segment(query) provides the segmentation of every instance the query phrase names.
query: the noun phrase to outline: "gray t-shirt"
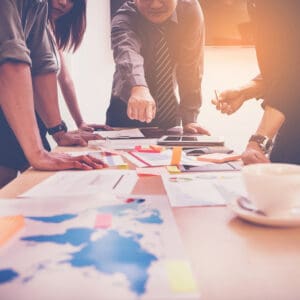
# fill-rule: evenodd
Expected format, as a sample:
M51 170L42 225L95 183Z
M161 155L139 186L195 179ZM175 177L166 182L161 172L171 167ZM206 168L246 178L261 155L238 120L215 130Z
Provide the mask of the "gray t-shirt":
M57 64L53 57L53 55L46 29L48 10L48 0L0 0L0 64L9 61L23 62L31 66L32 76L57 71Z

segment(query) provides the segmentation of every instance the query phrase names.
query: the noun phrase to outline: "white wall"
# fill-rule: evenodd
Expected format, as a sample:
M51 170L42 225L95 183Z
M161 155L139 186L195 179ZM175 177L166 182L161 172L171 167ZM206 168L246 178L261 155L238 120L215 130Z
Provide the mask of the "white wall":
M110 45L110 7L109 0L87 0L87 30L82 44L76 53L68 56L67 59L70 71L72 75L76 88L79 103L83 117L88 122L92 122L105 123L105 111L108 105L110 94L113 71L113 63ZM63 118L68 123L69 127L75 126L67 110L63 101L60 101Z

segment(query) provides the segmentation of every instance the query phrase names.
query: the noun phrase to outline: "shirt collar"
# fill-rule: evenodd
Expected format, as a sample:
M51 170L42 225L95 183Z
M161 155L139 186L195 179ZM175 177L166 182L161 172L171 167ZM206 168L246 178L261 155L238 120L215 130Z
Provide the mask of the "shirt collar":
M172 15L171 14L170 21L171 21L178 24L177 10L175 9Z

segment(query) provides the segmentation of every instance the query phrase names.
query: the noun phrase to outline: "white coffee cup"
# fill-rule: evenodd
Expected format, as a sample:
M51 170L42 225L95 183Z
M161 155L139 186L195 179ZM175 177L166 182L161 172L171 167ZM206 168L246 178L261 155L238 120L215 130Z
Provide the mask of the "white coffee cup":
M268 216L288 216L291 214L298 213L300 217L300 166L291 164L273 163L267 164L254 164L243 167L242 171L242 175L248 195L248 197L258 209L262 211Z

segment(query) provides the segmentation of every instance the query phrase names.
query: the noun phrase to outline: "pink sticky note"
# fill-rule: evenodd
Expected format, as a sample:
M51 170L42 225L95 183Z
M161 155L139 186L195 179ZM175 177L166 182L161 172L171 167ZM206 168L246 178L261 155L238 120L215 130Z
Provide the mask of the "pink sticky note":
M110 214L98 214L96 217L94 228L97 228L106 229L110 227L111 227L112 223L112 215Z

